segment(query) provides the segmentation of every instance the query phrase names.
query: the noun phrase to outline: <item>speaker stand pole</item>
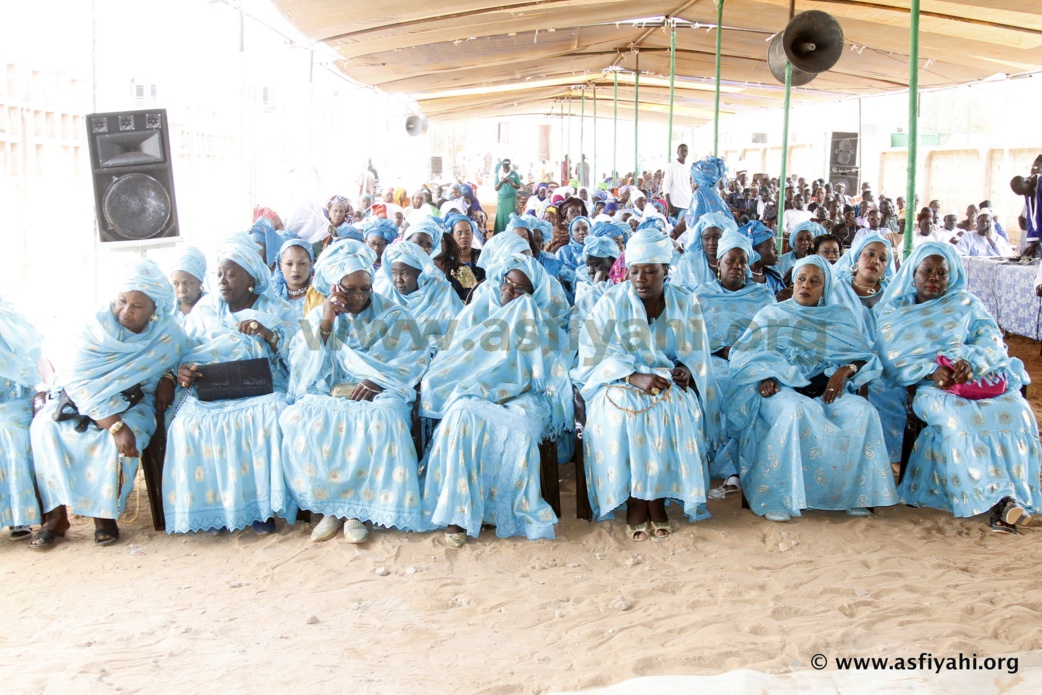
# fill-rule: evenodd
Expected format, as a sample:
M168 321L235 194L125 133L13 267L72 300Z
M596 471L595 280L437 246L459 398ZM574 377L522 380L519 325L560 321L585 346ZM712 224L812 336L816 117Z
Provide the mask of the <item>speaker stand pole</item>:
M715 95L714 118L714 157L718 157L719 127L720 95L721 67L722 25L722 20L724 0L717 0L717 19L716 36L715 59Z
M618 110L618 70L616 69L613 74L614 78L613 111L613 155L612 178L612 188L618 188L617 163L617 132Z
M792 70L792 64L786 60L786 75L783 112L784 111L782 139L781 167L780 171L777 209L777 239L779 254L784 251L784 217L785 207L788 147L789 123Z
M634 120L634 160L633 183L636 187L638 185L640 175L639 168L639 78L640 74L639 65L639 58L640 54L638 50L636 54L635 65L636 65L635 74Z
M672 162L673 150L672 146L673 130L674 108L675 75L676 65L676 26L674 18L670 18L671 29L670 42L670 71L669 94L669 125L667 159L667 163Z
M909 92L907 167L907 187L905 207L903 258L907 258L912 251L916 201L915 203L916 187L918 124L918 73L920 0L911 0L910 13L910 46L909 69Z

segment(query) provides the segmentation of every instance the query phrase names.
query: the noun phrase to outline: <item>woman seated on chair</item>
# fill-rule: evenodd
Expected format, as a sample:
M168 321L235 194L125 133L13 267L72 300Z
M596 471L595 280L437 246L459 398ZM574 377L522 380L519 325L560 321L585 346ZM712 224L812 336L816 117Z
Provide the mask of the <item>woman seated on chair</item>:
M779 256L776 238L769 228L757 220L753 220L739 228L739 231L749 238L755 253L759 256L759 260L752 260L750 264L751 282L764 285L775 295L785 289L784 279L774 266L778 263Z
M174 289L177 305L177 310L174 315L178 323L183 326L185 319L204 294L203 289L203 283L205 279L206 265L205 255L198 248L189 246L184 248L172 265L169 280Z
M698 220L684 236L688 243L671 276L671 282L690 291L705 283L715 280L718 275L718 265L717 250L720 239L726 233L736 233L738 228L732 217L721 213L710 212L701 215Z
M298 320L308 314L315 307L320 305L324 299L312 286L312 280L314 263L312 244L300 239L291 239L283 243L276 258L275 269L272 275L272 288L275 295L289 304Z
M139 465L140 452L146 448L156 427L156 411L163 412L173 399L173 379L160 379L175 368L185 346L184 333L174 320L175 302L173 290L160 268L151 260L141 260L132 267L112 302L90 317L77 339L73 363L54 380L58 388L32 422L31 434L37 481L45 515L41 530L34 535L30 548L40 549L52 546L68 530L67 506L76 514L94 517L96 545L109 545L119 540L118 518L123 511ZM256 245L249 241L254 255L261 263Z
M316 265L315 284L328 299L306 318L311 327L298 333L291 346L289 394L296 400L281 415L283 473L300 508L325 515L312 534L312 541L330 540L343 524L345 540L352 543L363 543L370 534L364 522L413 531L421 530L422 525L416 451L409 431L416 386L429 362L429 345L409 311L373 290L371 280L376 253L357 241L342 241L324 253ZM425 261L425 271L437 273L425 251L409 241L388 248L384 268L401 265L392 252L402 246ZM456 297L447 287L442 287L447 296Z
M927 241L914 250L883 295L878 309L878 349L891 385L916 388L913 405L915 414L926 423L913 448L900 487L901 501L912 506L930 506L964 518L990 511L989 525L997 532L1016 533L1016 524L1042 507L1042 495L1039 488L1040 461L1038 424L1031 408L1019 391L1029 380L1021 360L1009 357L1000 329L980 300L966 289L966 274L961 260L952 244Z
M286 491L281 469L281 441L278 418L286 405L287 357L289 344L298 329L297 318L292 308L272 292L271 276L250 238L235 234L224 241L217 251L216 292L204 297L189 316L185 326L189 344L176 379L188 393L179 395L179 407L168 427L166 460L163 472L164 507L167 533L237 530L252 524L257 533L274 532L274 512L293 522L296 511ZM264 358L272 373L273 393L236 399L200 400L192 389L203 365Z
M838 298L844 301L854 314L862 333L873 346L878 341L877 320L881 298L891 279L890 267L893 253L890 241L878 234L873 233L856 240L848 252L833 265L834 288ZM874 379L868 385L868 398L879 413L890 462L900 462L906 419L906 391L904 387L888 385L884 379Z
M29 321L14 309L10 303L0 298L0 526L9 526L11 540L25 540L31 536L30 525L41 524L41 515L35 489L35 479L29 429L33 418L33 400L36 384L41 381L37 368L41 355L41 338Z
M477 538L483 522L495 525L497 537L524 536L530 539L553 538L556 515L541 495L539 443L562 436L572 426L571 386L567 376L567 338L549 314L552 301L550 280L538 262L525 253L507 255L487 269L489 280L485 285L497 289L475 298L461 315L450 346L437 354L421 384L421 416L441 419L424 460L426 470L423 497L423 518L430 528L446 528L446 542L455 548L464 544L467 535ZM503 237L521 240L509 233L495 236L490 242Z
M451 333L453 321L463 309L463 305L446 278L423 249L411 241L403 241L388 247L384 254L384 263L376 273L373 285L374 291L398 305L406 308L419 325L423 338L430 343L430 357L445 346L445 342Z
M775 303L775 296L766 286L751 281L749 271L750 259L759 259L748 237L738 232L727 232L715 243L718 269L716 278L695 288L694 295L699 301L706 328L718 392L724 394L729 386L729 347L743 334L758 311ZM712 453L709 471L711 478L724 481L723 494L739 491L737 448L738 431L729 431L724 417L722 447Z
M777 270L785 279L788 287L793 286L793 279L789 278L789 273L797 261L812 254L812 245L815 238L826 234L826 230L820 225L812 221L806 221L795 225L789 237L789 243L791 250L780 257L777 266Z
M880 376L879 362L861 332L854 314L832 291L831 265L821 256L809 255L794 265L794 298L759 310L746 332L730 349L730 385L726 396L728 429L739 435L739 467L743 490L753 511L773 521L787 521L805 509L842 510L853 517L871 514L869 508L896 504L897 497L878 415L871 403L852 391Z
M705 518L707 454L719 431L717 401L708 343L698 302L687 292L664 282L676 254L672 240L659 230L645 229L634 234L625 249L630 279L607 290L594 307L580 333L578 365L571 373L586 403L587 422L583 440L590 501L596 520L611 518L615 510L626 504L627 534L634 541L669 537L671 530L665 507L666 498L677 500L690 520Z

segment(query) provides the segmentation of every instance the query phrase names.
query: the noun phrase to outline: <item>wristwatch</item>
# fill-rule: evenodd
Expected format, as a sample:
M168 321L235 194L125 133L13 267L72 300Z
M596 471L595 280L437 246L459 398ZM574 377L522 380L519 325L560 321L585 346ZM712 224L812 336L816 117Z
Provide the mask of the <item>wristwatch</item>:
M116 421L109 429L110 434L114 435L118 433L124 426L124 422L121 420Z

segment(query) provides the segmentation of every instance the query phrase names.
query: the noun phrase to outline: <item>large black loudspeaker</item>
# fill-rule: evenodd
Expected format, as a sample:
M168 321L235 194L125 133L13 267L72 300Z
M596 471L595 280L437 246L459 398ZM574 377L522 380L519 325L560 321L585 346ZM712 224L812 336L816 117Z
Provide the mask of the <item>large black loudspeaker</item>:
M91 164L100 239L102 243L140 243L179 237L179 232L171 164L167 115L164 109L91 114L86 117Z
M849 196L855 196L860 195L860 171L858 167L835 166L830 166L830 171L829 180L835 190L835 185L841 182L845 185L845 194Z
M858 133L854 132L833 132L831 140L830 159L830 167L853 167L857 166L858 144Z

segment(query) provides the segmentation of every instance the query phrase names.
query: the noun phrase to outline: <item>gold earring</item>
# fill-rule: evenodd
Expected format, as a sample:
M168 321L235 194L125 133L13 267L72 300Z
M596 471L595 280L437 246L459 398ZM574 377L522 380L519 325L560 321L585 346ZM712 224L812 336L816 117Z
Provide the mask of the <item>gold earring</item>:
M251 285L248 287L248 291L252 293L254 292L254 287L255 286Z
M155 322L159 319L158 318L156 314L152 314L149 318L149 321L151 322Z

